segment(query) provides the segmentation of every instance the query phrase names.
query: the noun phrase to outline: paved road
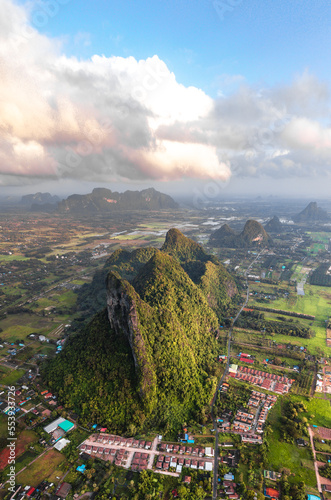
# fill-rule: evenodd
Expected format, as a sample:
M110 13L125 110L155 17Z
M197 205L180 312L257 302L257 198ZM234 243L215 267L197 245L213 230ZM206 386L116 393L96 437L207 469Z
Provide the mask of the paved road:
M224 372L217 386L216 392L213 398L211 408L211 412L215 434L214 462L213 490L213 500L217 500L218 467L218 447L219 435L216 418L214 411L215 404L219 390L225 378L228 373L231 347L232 335L233 327L238 318L243 310L246 306L248 302L249 298L249 291L248 280L247 276L249 271L258 258L262 255L265 250L262 250L254 259L248 267L245 272L246 284L247 290L245 302L243 304L235 317L231 326L228 334L227 351L227 361Z

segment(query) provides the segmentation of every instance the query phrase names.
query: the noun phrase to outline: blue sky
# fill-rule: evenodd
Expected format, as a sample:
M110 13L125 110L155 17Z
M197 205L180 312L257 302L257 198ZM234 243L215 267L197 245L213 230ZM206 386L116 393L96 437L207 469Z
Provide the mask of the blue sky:
M215 96L220 84L227 82L225 91L230 91L234 88L223 75L241 75L250 85L272 85L291 81L293 77L307 69L321 79L330 79L330 66L331 46L329 39L331 20L331 3L327 0L262 0L226 0L217 2L210 0L175 0L160 1L96 0L92 2L85 0L64 0L64 5L58 4L58 14L48 17L48 22L39 29L50 36L65 37L64 48L67 55L72 54L78 57L88 58L95 54L125 56L133 56L137 59L145 59L156 54L167 63L169 69L175 73L177 80L187 86L194 85L203 89L210 95ZM40 3L34 6L34 16L40 9Z
M328 193L331 174L331 121L330 43L331 9L330 0L156 0L93 0L0 0L0 58L2 62L0 85L0 187L17 186L30 191L32 186L45 186L54 193L61 189L83 191L89 185L144 187L152 185L167 192L200 186L208 193L210 181L216 182L222 191L257 190L274 194L300 186L300 194L309 193L313 185L316 193Z

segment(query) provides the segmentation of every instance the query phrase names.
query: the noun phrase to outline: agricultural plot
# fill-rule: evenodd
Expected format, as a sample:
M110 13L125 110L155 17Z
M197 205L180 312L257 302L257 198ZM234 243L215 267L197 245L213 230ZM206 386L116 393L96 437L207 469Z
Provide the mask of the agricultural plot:
M56 478L58 476L62 476L63 472L61 471L60 466L65 460L64 456L60 453L53 449L38 457L39 458L20 473L18 474L17 479L20 483L24 485L37 486L42 480L47 479L51 480Z
M22 314L9 315L4 319L0 321L0 326L3 330L0 334L1 338L10 342L12 342L18 339L24 339L31 333L35 333L45 335L47 331L53 330L55 326L51 318L44 318L33 314L29 315L30 314Z
M16 450L17 464L20 463L21 465L17 470L17 471L24 467L23 466L22 463L26 462L25 465L31 461L31 460L37 456L35 452L30 450L26 451L28 447L32 445L38 441L38 437L36 433L32 431L28 430L22 432L18 437L16 444ZM5 447L0 453L0 470L4 469L8 466L9 448ZM33 456L30 460L27 457L23 460L23 454L24 456L26 452L30 457ZM20 462L19 462L18 457L22 457ZM6 428L6 438L7 436L7 430Z
M20 369L15 369L17 370L13 370L9 373L7 375L6 373L2 379L1 377L0 383L4 385L13 385L24 375L25 371L26 370Z
M327 288L310 285L305 285L305 296L300 296L296 295L292 292L288 299L282 298L273 300L262 306L278 309L282 309L299 313L315 316L315 319L311 327L315 334L314 338L308 339L291 337L290 341L288 336L275 334L272 338L276 341L282 343L288 341L294 344L307 347L312 354L322 354L331 355L331 348L326 346L326 341L325 320L330 316L331 293ZM248 305L252 304L258 307L262 305L252 297Z

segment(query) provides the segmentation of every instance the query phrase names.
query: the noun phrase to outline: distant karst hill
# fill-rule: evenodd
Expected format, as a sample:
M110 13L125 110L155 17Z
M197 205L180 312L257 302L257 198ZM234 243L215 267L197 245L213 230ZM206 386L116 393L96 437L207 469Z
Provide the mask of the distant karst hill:
M293 221L298 223L303 222L315 222L313 221L320 222L330 220L330 219L326 211L325 211L319 207L318 206L316 202L310 202L305 209L298 214L293 217Z
M114 192L105 188L95 188L91 193L84 195L79 195L75 194L60 202L58 208L60 212L86 214L90 213L107 212L130 210L147 210L170 209L174 209L178 208L178 204L168 195L157 191L153 188L149 188L141 191L125 191L124 193Z
M265 231L270 232L279 233L283 231L284 229L284 225L282 224L277 216L275 216L267 222L264 227Z
M245 248L264 246L272 242L271 238L260 223L254 220L248 220L246 223L242 232L238 234L226 224L211 234L209 241L209 245L215 247Z
M216 389L217 341L218 330L222 316L227 314L237 292L235 281L215 257L208 256L200 245L186 237L175 228L168 232L163 249L141 249L130 252L119 250L112 255L107 264L108 274L106 286L106 297L107 307L97 314L90 324L82 331L70 337L64 350L46 365L43 374L45 381L66 408L72 408L80 417L81 422L96 422L104 424L113 432L127 431L132 435L137 431L155 428L171 433L180 429L183 423L201 412L208 405Z
M51 193L44 193L38 192L38 193L26 195L22 196L20 203L22 205L30 207L33 205L45 205L43 204L52 205L56 205L60 200L59 196L53 195L49 194Z

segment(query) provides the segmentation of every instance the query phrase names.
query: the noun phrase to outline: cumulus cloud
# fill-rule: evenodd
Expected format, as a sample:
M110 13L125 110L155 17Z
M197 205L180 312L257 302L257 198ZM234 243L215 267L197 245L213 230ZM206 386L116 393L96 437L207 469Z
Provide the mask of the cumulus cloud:
M308 73L296 77L291 85L269 89L249 88L241 75L221 75L218 82L226 88L235 83L237 88L232 95L225 95L220 87L217 99L213 100L201 88L182 86L158 55L137 61L134 57L108 57L96 55L86 61L66 56L60 42L43 35L32 25L31 14L26 7L15 5L12 0L0 0L0 168L1 182L30 182L34 178L62 178L106 182L114 180L171 180L183 178L210 178L226 181L231 175L252 176L267 175L275 177L307 174L312 167L320 171L329 169L331 158L331 129L327 121L329 114L329 90L327 85ZM77 33L76 43L89 44L89 34Z
M180 143L175 139L165 140L157 134L158 127L178 122L184 123L205 117L212 109L213 101L202 90L192 87L185 87L177 82L175 76L157 56L138 61L132 57L107 57L96 55L89 60L79 60L67 57L62 52L60 44L49 39L33 28L29 20L29 12L7 0L0 0L0 55L2 63L0 67L0 136L2 145L0 159L0 174L23 176L41 176L79 178L89 180L133 179L146 178L169 180L184 177L205 177L226 178L231 174L228 165L219 160L215 146L202 142L198 144ZM77 39L82 40L82 35L78 34Z

